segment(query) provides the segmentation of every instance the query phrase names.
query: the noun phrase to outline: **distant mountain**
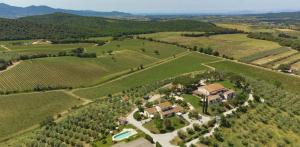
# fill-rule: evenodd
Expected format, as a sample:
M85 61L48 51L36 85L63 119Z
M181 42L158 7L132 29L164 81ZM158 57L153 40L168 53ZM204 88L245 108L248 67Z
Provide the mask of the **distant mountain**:
M256 14L250 14L247 16L254 16L258 18L267 19L279 19L294 20L300 20L300 11L295 11L297 12L282 12L272 13Z
M12 6L2 3L0 3L0 17L5 18L16 18L28 16L40 15L49 14L57 12L73 14L83 16L87 16L106 17L127 17L132 16L131 14L127 13L119 12L115 11L111 12L107 12L87 11L81 11L73 10L61 9L57 9L46 6L36 6L22 7L18 7Z

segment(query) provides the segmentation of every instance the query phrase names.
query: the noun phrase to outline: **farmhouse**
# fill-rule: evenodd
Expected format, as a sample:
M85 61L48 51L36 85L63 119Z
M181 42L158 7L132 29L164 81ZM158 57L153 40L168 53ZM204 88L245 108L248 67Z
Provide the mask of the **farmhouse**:
M231 90L230 90L226 88L222 85L218 83L214 83L209 85L198 87L199 88L192 93L195 95L196 95L200 96L204 98L207 98L208 102L208 103L212 103L221 102L223 100L225 100L233 98L235 95L235 91Z
M153 118L156 113L158 113L158 112L156 108L157 107L153 107L151 108L145 109L144 114L146 116L150 118Z
M166 111L172 109L172 104L171 103L167 101L168 102L165 102L158 104L158 107L159 111Z
M180 115L184 112L184 109L180 106L173 105L168 101L161 103L156 106L154 106L151 108L149 108L145 109L144 114L146 116L150 118L153 118L156 113L159 113L161 117L161 118L168 117L175 115L175 114Z
M202 86L197 89L197 93L204 96L215 95L220 93L223 92L227 91L227 89L222 85L218 83L214 83L216 84L211 84L206 86Z

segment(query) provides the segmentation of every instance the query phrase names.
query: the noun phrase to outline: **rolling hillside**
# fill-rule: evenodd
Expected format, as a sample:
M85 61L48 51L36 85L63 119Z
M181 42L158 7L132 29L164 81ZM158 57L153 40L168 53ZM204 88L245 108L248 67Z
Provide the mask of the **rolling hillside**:
M143 21L123 20L113 19L94 17L88 17L69 14L63 13L54 13L54 14L35 16L26 17L17 19L0 19L0 40L9 40L32 39L42 39L75 38L93 37L102 36L114 36L130 34L146 33L164 31L195 31L208 32L223 29L213 24L204 22L189 20L181 20L159 21Z

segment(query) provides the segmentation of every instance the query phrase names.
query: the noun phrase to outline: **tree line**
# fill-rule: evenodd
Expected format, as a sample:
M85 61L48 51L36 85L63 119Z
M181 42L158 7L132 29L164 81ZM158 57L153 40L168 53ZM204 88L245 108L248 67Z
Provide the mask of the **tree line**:
M299 51L300 51L300 42L297 37L292 36L282 33L276 36L275 37L272 33L260 32L258 33L251 33L247 36L250 38L265 40L269 41L278 42L281 46L285 46L290 47Z

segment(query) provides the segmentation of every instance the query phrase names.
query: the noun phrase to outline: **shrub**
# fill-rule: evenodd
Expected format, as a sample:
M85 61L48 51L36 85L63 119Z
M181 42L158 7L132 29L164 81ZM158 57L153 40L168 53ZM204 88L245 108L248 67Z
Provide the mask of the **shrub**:
M162 147L162 145L158 142L156 142L156 147Z
M145 139L149 141L149 142L153 144L154 142L153 138L149 135L147 133L145 136Z
M133 116L135 120L136 118L137 121L141 121L142 120L142 116L141 116L139 111L136 111Z

